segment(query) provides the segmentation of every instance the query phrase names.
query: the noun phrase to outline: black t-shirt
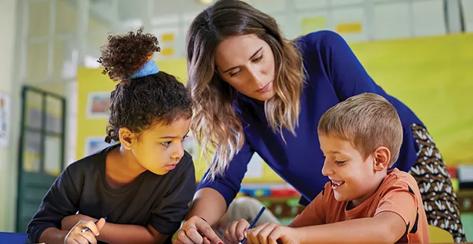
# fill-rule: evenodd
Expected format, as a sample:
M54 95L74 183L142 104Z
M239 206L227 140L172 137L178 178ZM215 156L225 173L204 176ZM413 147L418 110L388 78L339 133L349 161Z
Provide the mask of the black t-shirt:
M162 234L171 235L179 228L181 222L187 213L189 204L195 192L195 171L191 156L186 152L174 170L164 175L156 175L149 171L145 171L130 183L123 187L116 189L111 188L105 180L105 161L107 153L120 144L118 144L107 148L98 153L91 155L69 165L55 181L46 194L40 206L28 226L28 237L30 241L37 242L44 229L51 227L61 228L61 219L77 212L98 219L105 216L107 222L118 224L128 224L145 226L150 225Z

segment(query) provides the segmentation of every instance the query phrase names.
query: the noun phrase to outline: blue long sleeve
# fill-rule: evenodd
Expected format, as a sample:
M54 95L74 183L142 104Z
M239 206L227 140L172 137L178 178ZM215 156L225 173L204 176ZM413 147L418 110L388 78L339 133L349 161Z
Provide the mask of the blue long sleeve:
M304 88L301 97L301 109L299 117L299 126L295 129L296 136L286 130L283 130L284 141L278 132L272 131L267 122L265 116L263 103L252 99L241 94L237 95L237 111L244 128L245 138L245 146L231 161L223 176L219 177L214 181L203 180L198 188L209 187L214 188L222 194L229 205L240 188L241 181L247 169L247 165L253 152L257 152L274 171L299 191L305 200L310 201L322 190L327 179L322 174L323 158L317 135L316 127L322 114L331 107L349 97L365 92L377 93L390 101L396 108L400 116L404 131L404 137L399 158L394 166L407 172L415 162L417 150L410 127L413 124L423 125L413 112L401 102L388 94L372 80L342 37L332 31L320 31L309 34L298 39L296 43L302 55L306 72Z

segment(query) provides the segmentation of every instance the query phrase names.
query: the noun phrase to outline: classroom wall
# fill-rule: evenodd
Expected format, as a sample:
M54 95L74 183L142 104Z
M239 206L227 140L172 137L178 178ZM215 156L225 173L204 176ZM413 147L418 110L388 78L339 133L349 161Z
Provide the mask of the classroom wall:
M431 37L423 37L401 40L368 42L351 45L353 49L374 80L390 93L408 105L418 116L424 122L441 152L447 164L451 166L461 164L473 164L473 102L472 98L473 84L473 33Z
M19 93L14 78L14 71L15 69L13 64L15 59L14 52L15 48L16 22L16 0L2 0L0 3L0 28L1 32L0 45L0 92L7 94L10 98L10 105L11 117L7 118L9 127L9 142L6 147L0 147L0 231L13 231L14 225L16 187L16 178L17 162L16 157L17 127L14 122L19 121L18 113L14 109L19 107Z
M354 51L370 74L386 91L403 101L414 110L425 123L438 145L448 165L454 165L462 163L473 163L473 129L471 125L473 121L473 114L471 107L473 103L470 99L473 88L471 63L473 63L473 34L460 34L447 36L427 37L398 40L365 42L351 45ZM78 89L79 93L77 151L78 158L85 156L86 141L91 137L96 137L102 140L105 134L106 118L91 118L87 113L88 97L92 94L99 92L109 93L113 88L113 83L97 69L80 69L78 75ZM179 77L182 82L186 80L185 60L181 59L158 61L161 69ZM281 182L280 178L271 171L264 163L260 168L261 172L260 176L247 179L246 182ZM197 179L204 173L206 163L196 158ZM252 169L258 169L258 165Z

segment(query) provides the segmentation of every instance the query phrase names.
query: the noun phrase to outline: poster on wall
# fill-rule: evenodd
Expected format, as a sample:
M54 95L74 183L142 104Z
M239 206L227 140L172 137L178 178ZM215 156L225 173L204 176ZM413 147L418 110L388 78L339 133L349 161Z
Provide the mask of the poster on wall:
M88 95L87 104L87 117L90 118L107 118L109 117L110 97L110 93L108 92L97 92L95 93L91 93Z
M245 175L246 178L259 178L263 177L263 167L264 161L258 153L254 153L247 167L247 171Z
M86 156L87 156L98 152L107 147L111 145L104 141L104 137L90 137L86 139L85 157Z
M10 111L10 98L8 94L1 92L0 93L0 148L3 148L7 146L9 142L9 137L8 139L9 134L10 124L9 125Z

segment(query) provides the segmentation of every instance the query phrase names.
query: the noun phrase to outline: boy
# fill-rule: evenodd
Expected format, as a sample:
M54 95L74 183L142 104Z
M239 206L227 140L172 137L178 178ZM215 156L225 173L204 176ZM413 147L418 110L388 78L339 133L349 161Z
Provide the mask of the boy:
M364 93L348 99L331 108L321 117L318 127L320 146L325 156L322 172L329 180L322 191L293 221L288 228L274 224L264 224L246 232L249 243L274 243L278 240L284 243L296 243L333 242L337 243L354 242L362 243L373 242L377 243L390 242L428 243L428 225L419 190L415 179L409 174L395 168L389 169L397 159L403 135L400 120L395 108L384 98L376 94Z

